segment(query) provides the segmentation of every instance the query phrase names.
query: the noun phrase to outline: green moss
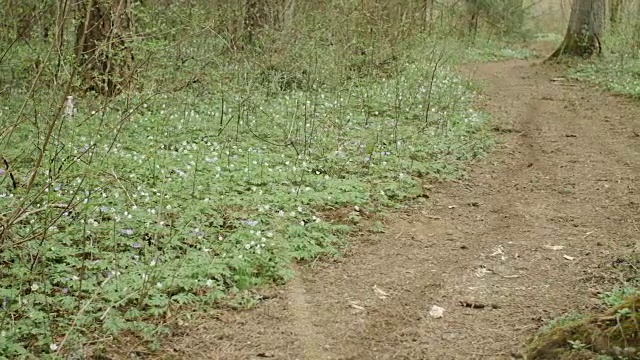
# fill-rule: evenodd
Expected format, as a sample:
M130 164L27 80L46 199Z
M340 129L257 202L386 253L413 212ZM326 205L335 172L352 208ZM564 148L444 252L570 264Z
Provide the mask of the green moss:
M525 359L592 359L598 355L605 355L632 358L637 355L640 348L640 317L638 310L640 303L640 298L637 294L627 298L623 303L603 313L592 316L554 328L549 331L538 334L527 348L525 354Z

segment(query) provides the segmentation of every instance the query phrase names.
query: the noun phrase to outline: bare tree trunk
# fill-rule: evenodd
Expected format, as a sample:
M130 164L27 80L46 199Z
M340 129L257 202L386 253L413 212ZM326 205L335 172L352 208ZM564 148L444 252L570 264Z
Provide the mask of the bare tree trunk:
M422 30L431 33L434 23L435 0L422 0L421 8L422 22Z
M524 24L525 14L524 4L524 0L508 0L506 4L507 8L505 14L510 18L504 19L507 24L507 30L514 30L521 31Z
M126 88L131 80L131 72L133 59L131 51L127 45L126 39L131 27L130 6L130 0L84 0L81 4L79 14L84 18L79 20L76 32L76 58L77 64L80 68L84 83L88 90L93 90L103 95L110 96L115 96Z
M68 14L69 14L70 0L57 0L52 8L54 12L52 17L54 21L53 22L52 42L55 49L55 53L57 58L56 65L53 76L54 80L54 84L57 84L65 55L64 47L65 45L65 36L64 32L66 28ZM52 20L48 19L43 28L43 37L48 38L51 31L51 24Z
M634 38L635 48L640 51L640 0L637 1L636 9L636 13L634 31Z
M267 0L246 0L245 16L244 21L244 28L245 42L249 44L253 43L259 30L267 24L268 10Z
M478 23L480 14L481 6L480 0L465 0L466 6L467 15L468 23L468 34L475 36L477 32L478 28Z
M281 27L285 29L289 29L292 27L293 23L294 16L296 12L296 0L285 0L281 2L281 8L279 11L278 21L281 25Z
M616 25L618 22L620 18L621 11L623 4L623 0L610 0L609 7L609 20L611 24L612 25Z
M289 23L292 18L295 5L295 0L245 0L244 15L242 23L244 44L249 45L253 44L261 31L268 28L281 30Z
M521 32L524 22L525 15L524 0L465 0L466 15L468 23L468 34L475 35L478 30L478 24L481 17L484 22L492 28L499 31L500 35L518 34Z
M571 13L568 27L563 42L547 60L554 59L566 55L588 58L594 55L600 55L602 50L600 38L602 38L605 9L605 0L574 0Z

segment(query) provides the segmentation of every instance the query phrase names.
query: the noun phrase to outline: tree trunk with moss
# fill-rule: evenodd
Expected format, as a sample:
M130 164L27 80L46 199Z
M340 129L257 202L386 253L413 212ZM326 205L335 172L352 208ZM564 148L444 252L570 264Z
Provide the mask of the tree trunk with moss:
M562 56L570 56L588 58L594 55L600 55L602 51L601 40L604 26L605 4L605 0L574 0L573 3L568 27L563 41L560 45L548 59L555 59Z
M83 0L80 5L78 26L76 30L76 59L83 82L87 90L92 90L107 96L115 96L127 88L131 80L131 72L133 59L131 50L127 45L127 40L131 29L130 0Z

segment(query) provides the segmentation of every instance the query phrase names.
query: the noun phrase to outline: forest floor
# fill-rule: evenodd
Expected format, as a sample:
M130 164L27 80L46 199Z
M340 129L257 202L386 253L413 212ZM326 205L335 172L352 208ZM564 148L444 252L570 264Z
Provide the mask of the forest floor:
M483 85L480 105L492 114L500 145L491 155L472 164L464 181L434 184L428 199L419 200L385 218L385 234L364 234L354 239L348 253L337 262L299 266L296 278L284 287L265 290L265 300L254 309L245 311L216 310L184 328L163 345L161 358L195 359L503 359L518 357L524 344L547 320L573 311L589 312L601 307L596 295L619 282L625 270L625 258L639 250L640 238L640 104L564 78L562 68L535 61L514 60L461 67L460 72ZM434 305L444 308L441 319L429 314Z

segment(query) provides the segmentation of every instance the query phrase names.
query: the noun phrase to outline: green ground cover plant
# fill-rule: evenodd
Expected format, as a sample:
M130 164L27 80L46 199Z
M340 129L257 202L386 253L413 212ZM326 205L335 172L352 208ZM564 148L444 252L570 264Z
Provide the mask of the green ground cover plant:
M153 347L181 316L216 305L246 308L260 300L251 289L288 280L292 275L291 264L340 255L354 225L330 221L325 215L335 209L357 207L377 213L422 194L424 179L447 179L463 176L463 164L486 153L493 143L486 126L489 117L474 108L474 87L452 70L463 59L525 57L527 52L500 47L497 53L487 50L497 44L479 41L475 47L461 46L450 30L427 28L382 10L332 6L291 19L287 27L266 29L244 47L224 26L238 8L232 6L211 12L204 6L182 6L180 0L162 11L134 6L137 34L129 43L137 65L133 87L112 98L82 91L82 81L74 69L73 48L38 39L19 41L3 39L6 50L0 57L0 254L0 358L82 358L88 347L99 348L102 339L132 333ZM439 15L452 24L454 13ZM71 25L66 25L68 41Z
M167 84L190 81L197 67L177 69L156 85L150 73L143 90L105 103L99 97L76 97L73 116L55 117L56 91L13 89L0 105L4 131L2 155L8 161L1 177L0 209L8 227L3 229L0 257L1 338L0 355L10 357L81 353L81 345L101 337L130 331L152 340L163 332L162 319L184 308L197 308L223 301L246 307L255 301L248 289L289 279L291 262L337 255L344 246L349 226L327 222L321 212L350 205L373 209L395 205L422 192L420 180L429 175L444 178L459 176L462 162L483 154L491 143L484 128L487 117L471 108L472 94L463 80L428 56L405 56L395 61L389 75L377 76L378 69L357 69L371 74L336 72L326 57L317 68L302 73L279 64L270 67L235 63L219 64L181 92L165 92ZM42 166L30 187L33 165L42 154ZM319 49L299 49L301 56L323 56ZM52 130L46 145L47 129Z

